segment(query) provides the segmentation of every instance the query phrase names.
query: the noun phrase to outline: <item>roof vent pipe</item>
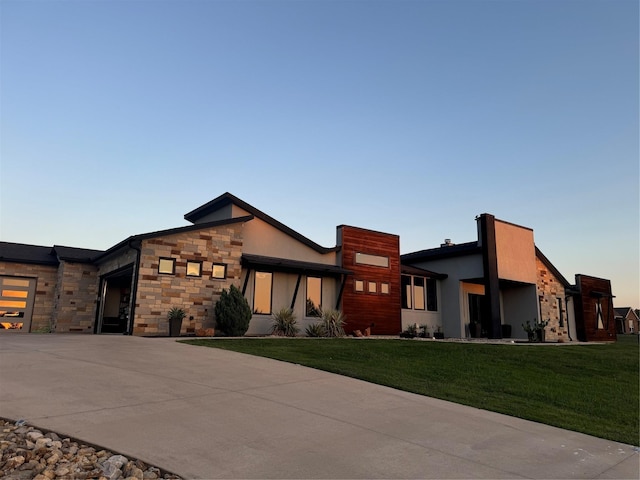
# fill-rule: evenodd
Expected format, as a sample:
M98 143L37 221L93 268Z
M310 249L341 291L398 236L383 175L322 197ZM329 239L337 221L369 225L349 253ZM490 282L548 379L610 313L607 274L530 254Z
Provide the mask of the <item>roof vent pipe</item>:
M452 243L451 239L445 239L443 244L439 245L442 247L447 247L455 245L456 244Z

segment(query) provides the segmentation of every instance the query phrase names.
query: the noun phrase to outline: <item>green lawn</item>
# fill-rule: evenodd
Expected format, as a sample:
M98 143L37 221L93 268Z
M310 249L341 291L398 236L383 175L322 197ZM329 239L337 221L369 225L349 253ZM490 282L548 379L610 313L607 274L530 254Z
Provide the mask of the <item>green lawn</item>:
M361 379L378 384L527 419L629 444L639 445L639 349L637 336L621 336L616 344L538 346L528 345L500 345L390 340L340 339L246 339L190 340L185 343L230 350L282 360Z

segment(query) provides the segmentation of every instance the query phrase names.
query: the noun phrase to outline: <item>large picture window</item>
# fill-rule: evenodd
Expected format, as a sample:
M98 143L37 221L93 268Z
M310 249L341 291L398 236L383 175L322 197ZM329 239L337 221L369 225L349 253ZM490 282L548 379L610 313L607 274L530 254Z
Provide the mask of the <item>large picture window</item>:
M307 277L306 288L306 317L319 317L321 313L322 295L322 279L315 277Z
M418 276L402 275L401 280L402 308L406 309L438 311L437 298L437 280Z
M254 294L253 311L257 314L271 314L272 284L272 273L268 272L256 272L255 277Z
M425 310L425 279L422 277L413 277L414 286L413 290L414 294L414 309L419 310Z

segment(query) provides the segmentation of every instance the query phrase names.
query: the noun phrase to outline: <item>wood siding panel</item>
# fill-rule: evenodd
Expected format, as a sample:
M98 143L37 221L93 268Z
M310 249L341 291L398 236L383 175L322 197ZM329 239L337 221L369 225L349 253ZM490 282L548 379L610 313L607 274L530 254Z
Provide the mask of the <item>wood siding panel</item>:
M576 275L576 283L579 288L580 293L576 299L576 330L577 336L580 341L617 341L616 330L611 292L611 285L609 280L583 275ZM598 302L598 298L593 295L601 295L600 302L603 318L604 329L598 329L597 325L596 306Z
M401 332L401 304L399 236L347 226L341 226L342 267L355 273L348 277L342 299L342 309L346 317L346 330L348 334L356 330L362 330L373 325L371 333L375 335L395 335ZM389 257L389 267L381 267L355 264L355 256L357 252L368 254ZM355 292L355 280L364 280L364 292ZM381 283L389 283L389 294L380 293ZM368 292L368 282L375 282L377 290L375 294Z

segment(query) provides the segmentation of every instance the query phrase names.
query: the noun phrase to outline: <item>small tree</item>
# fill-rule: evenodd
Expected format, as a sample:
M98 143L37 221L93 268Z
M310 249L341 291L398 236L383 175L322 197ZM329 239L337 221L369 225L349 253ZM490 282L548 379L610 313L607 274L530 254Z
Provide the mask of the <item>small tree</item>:
M244 297L239 289L232 284L229 290L223 289L220 297L215 305L216 327L223 333L228 336L243 336L247 332L252 314L247 301Z

